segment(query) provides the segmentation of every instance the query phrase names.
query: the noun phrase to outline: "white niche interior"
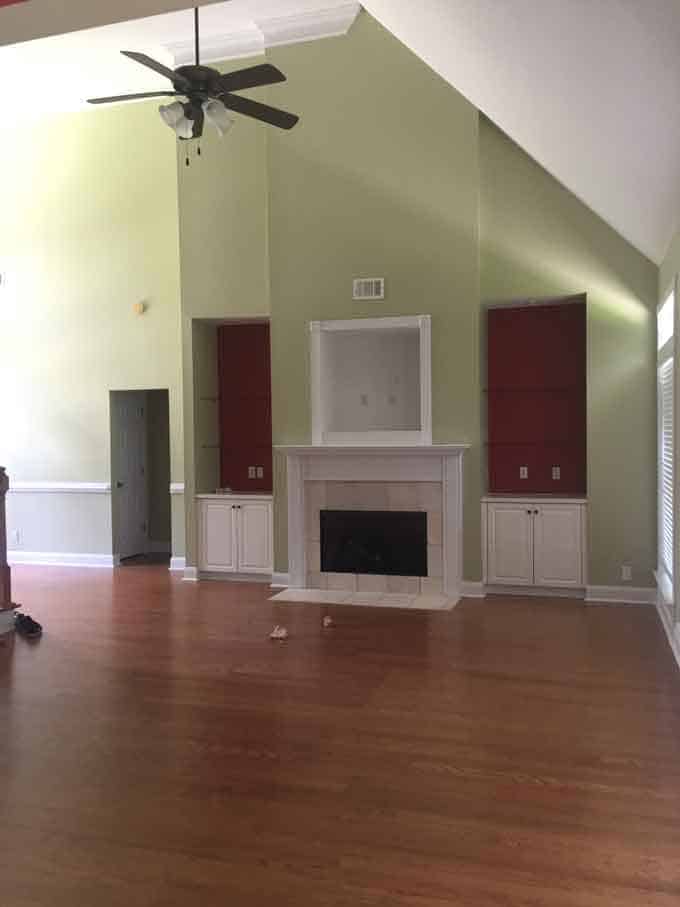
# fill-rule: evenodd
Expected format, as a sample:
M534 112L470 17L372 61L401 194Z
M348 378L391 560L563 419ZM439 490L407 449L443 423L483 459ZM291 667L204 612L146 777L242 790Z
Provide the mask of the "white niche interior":
M368 444L431 444L431 323L429 315L355 319L311 323L311 388L313 443L317 445Z

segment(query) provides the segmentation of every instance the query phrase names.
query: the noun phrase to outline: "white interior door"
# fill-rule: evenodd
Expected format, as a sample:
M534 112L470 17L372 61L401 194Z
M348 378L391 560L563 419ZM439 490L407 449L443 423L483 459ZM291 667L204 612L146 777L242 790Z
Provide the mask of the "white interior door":
M237 572L236 520L238 511L231 501L203 500L200 505L199 543L200 559L200 568L207 571L220 572Z
M112 497L114 528L114 554L121 559L146 553L148 549L148 500L146 466L147 441L146 434L145 392L116 392L111 395L112 452Z
M265 501L241 501L238 505L239 570L246 573L271 573L273 568L271 534L272 511L271 504Z
M532 527L532 518L530 506L525 503L496 503L488 505L487 518L488 547L487 556L488 583L506 585L532 585L534 581Z
M583 509L580 505L564 504L546 504L534 508L536 512L534 519L534 559L535 581L537 585L561 587L579 587L584 585L582 566L583 533L582 529Z

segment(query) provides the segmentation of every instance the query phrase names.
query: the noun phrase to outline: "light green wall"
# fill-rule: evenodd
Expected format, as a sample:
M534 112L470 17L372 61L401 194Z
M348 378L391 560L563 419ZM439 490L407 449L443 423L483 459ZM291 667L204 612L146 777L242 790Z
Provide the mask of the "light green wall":
M673 238L670 244L665 257L660 267L659 274L658 301L662 302L673 288L673 284L677 274L680 273L680 231Z
M634 586L651 586L656 563L655 470L655 312L658 269L562 187L487 120L480 119L481 229L481 296L486 301L587 293L588 321L588 477L589 515L589 583L597 585L621 585L621 564L632 564Z
M479 579L479 463L478 272L477 236L478 190L477 111L369 16L362 14L348 37L272 50L270 59L287 74L288 82L270 91L270 102L301 113L301 122L291 133L268 133L270 204L273 421L274 444L310 442L308 322L315 319L429 313L433 320L433 432L435 441L469 441L474 446L466 460L465 575ZM281 458L276 459L276 569L287 569L285 479ZM386 276L388 290L385 304L356 304L350 299L353 276Z
M266 128L252 120L241 116L235 126L224 139L219 139L214 130L208 126L202 140L200 159L191 154L189 168L185 165L186 145L179 143L177 150L181 273L185 483L186 548L188 564L195 564L196 548L195 509L192 504L194 493L214 486L215 465L195 456L202 442L196 438L196 421L204 422L204 414L196 410L197 393L194 378L205 354L205 334L194 330L196 320L214 321L269 315L269 274L267 240L267 209ZM250 58L241 62L229 61L228 70L256 64L262 60ZM251 91L253 97L264 99L264 95Z
M0 458L15 481L109 481L109 390L114 389L169 388L170 399L172 472L175 482L183 479L178 240L177 178L174 143L151 105L135 105L55 117L34 125L22 124L20 131L0 144L0 165L4 175L0 216L0 271L5 275L0 295L0 375L1 399ZM45 517L37 526L17 500L12 511L24 534L24 550L111 552L110 522L100 500L82 506L83 531L67 532L70 522L59 514L72 513L73 499L45 501ZM145 300L149 309L142 318L132 313L133 304Z

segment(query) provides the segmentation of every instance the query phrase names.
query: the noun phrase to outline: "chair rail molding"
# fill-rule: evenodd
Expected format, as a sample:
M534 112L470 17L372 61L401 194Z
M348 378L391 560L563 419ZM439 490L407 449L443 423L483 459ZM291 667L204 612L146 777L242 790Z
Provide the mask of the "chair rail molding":
M112 486L110 482L38 481L12 481L9 494L41 493L64 494L110 494Z

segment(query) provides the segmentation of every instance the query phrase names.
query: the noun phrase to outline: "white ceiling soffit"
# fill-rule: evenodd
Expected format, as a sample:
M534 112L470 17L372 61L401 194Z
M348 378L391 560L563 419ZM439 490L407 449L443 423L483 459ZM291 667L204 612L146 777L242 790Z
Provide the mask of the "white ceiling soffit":
M363 6L397 37L474 104L557 179L641 251L658 264L677 228L680 211L680 7L677 0L452 0L363 0Z
M44 114L87 109L86 98L168 89L169 83L163 77L121 55L120 50L143 51L171 68L194 61L193 11L187 10L0 47L0 84L21 84L21 92L3 97L3 124L10 128L17 119L36 119ZM200 14L202 62L207 63L262 54L267 47L345 34L360 11L359 3L342 0L231 0L203 7Z

